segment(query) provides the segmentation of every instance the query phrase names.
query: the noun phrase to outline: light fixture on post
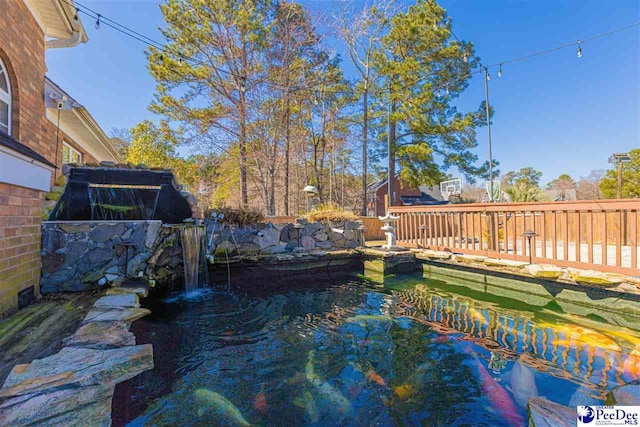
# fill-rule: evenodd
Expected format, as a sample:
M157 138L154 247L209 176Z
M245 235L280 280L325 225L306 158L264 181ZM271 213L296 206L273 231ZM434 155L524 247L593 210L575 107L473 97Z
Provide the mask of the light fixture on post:
M617 194L617 198L620 199L622 198L622 164L631 162L631 158L629 153L613 153L609 159L609 163L617 165L617 175L618 179Z
M524 232L522 236L527 238L528 243L529 255L529 264L532 264L532 255L531 244L531 240L533 237L537 237L538 235L535 231L529 230L528 230Z
M577 57L580 58L582 57L582 53L581 46L582 41L578 41L577 53Z
M306 199L306 213L310 212L310 207L311 209L310 202L312 198L312 197L318 194L318 190L316 186L308 185L304 187L303 192L305 193Z

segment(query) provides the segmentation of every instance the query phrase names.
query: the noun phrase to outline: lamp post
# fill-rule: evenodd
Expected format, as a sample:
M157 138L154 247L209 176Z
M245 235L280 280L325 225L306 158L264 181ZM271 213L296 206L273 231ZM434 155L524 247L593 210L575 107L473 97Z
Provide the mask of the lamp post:
M296 222L294 225L294 227L297 231L297 247L301 247L301 233L304 226L303 224Z
M306 212L308 213L310 210L310 201L313 196L318 194L318 190L316 186L308 185L304 187L303 192L305 193L306 199Z
M367 228L364 224L363 224L358 227L360 244L362 247L366 247L365 232Z
M627 163L631 162L631 156L627 153L615 153L610 156L609 161L610 164L616 164L617 166L618 179L617 186L617 198L620 199L622 198L622 167L623 163Z
M522 236L527 238L528 242L529 254L529 264L532 264L532 257L531 242L531 238L539 236L536 232L531 230L528 230L524 232Z
M620 199L622 198L622 179L623 163L631 163L631 156L627 153L615 153L610 156L609 161L610 164L617 164L617 198ZM627 245L627 218L626 211L622 210L622 222L621 227L623 231L622 236L622 245Z
M427 237L426 235L428 227L428 226L424 224L420 226L421 234L422 234L423 246L423 250L426 249L426 243Z

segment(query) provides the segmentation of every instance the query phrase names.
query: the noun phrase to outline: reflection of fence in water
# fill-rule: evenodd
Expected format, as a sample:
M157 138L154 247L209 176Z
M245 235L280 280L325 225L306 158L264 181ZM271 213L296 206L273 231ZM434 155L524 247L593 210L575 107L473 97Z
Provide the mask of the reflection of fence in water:
M623 368L623 356L621 351L609 348L600 348L596 345L589 343L574 344L574 337L569 333L521 317L524 313L505 310L498 311L491 309L472 306L468 300L459 300L422 291L418 288L398 293L400 299L417 309L415 316L434 323L439 333L464 333L472 342L511 360L519 355L521 362L543 372L585 386L597 392L599 398L613 384L619 384L625 382L622 378Z

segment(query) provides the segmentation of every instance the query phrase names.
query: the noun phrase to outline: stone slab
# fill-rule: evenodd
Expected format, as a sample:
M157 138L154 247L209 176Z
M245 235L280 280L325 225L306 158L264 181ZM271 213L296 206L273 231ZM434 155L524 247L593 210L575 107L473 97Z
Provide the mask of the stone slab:
M142 372L153 368L153 350L150 344L141 345L107 350L99 350L71 347L64 347L58 353L42 359L38 359L27 365L17 365L8 376L0 392L0 399L37 393L45 393L72 387L115 384L128 380Z
M136 308L140 307L139 299L137 294L133 293L125 293L127 294L112 295L108 295L100 298L95 302L94 307L99 308Z
M506 267L511 268L522 268L528 265L527 262L512 260L499 259L495 258L488 258L484 260L484 264L488 266Z
M534 397L528 400L527 406L528 422L529 427L575 427L576 423L576 409L561 405L543 398L538 397Z
M36 425L77 426L111 426L111 406L115 385L95 385L85 387L63 389L43 394L36 393L10 398L0 403L0 425L7 426Z
M139 298L147 298L149 291L149 287L147 283L138 281L128 282L124 282L118 285L107 290L107 295L133 294L137 294Z
M486 256L476 255L470 255L458 254L454 257L457 262L468 263L483 263L487 258Z
M553 265L547 264L533 264L523 267L526 272L534 277L540 278L551 279L556 279L563 275L564 271L560 268Z
M63 340L63 344L68 347L78 347L96 349L108 349L129 346L133 346L136 344L135 335L129 331L129 327L127 323L119 321L113 322L91 322L83 325L77 330L75 334Z
M122 321L128 323L130 323L143 317L150 314L150 310L142 308L130 308L126 309L112 308L94 307L87 315L82 323L112 321Z
M452 257L452 253L451 252L441 251L425 250L423 255L431 259L439 259L446 260L451 258Z
M623 282L623 276L614 274L610 274L597 271L593 270L585 270L569 268L568 272L571 279L579 283L593 284L598 285L615 285Z

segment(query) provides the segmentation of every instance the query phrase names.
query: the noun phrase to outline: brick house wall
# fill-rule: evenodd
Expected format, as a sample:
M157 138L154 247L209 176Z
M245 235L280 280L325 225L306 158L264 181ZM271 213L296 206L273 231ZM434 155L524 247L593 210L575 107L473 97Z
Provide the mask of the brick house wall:
M42 200L44 192L8 184L0 183L0 318L14 311L18 306L18 297L19 293L32 287L35 295L39 294L41 229L41 224L40 220Z
M45 116L44 95L44 79L46 71L45 58L45 37L42 30L22 0L1 0L0 17L0 57L7 68L11 85L12 105L11 136L53 163L55 156L55 129ZM18 308L18 297L19 293L32 287L35 296L39 292L42 200L45 192L4 182L0 182L0 319Z

